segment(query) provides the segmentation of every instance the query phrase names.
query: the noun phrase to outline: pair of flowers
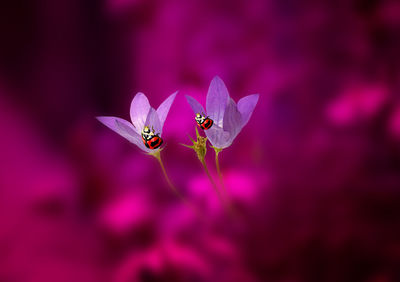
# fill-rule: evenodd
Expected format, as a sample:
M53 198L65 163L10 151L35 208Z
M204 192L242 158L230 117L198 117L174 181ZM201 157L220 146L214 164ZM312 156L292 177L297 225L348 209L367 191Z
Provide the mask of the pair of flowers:
M216 153L215 158L217 170L222 186L226 192L220 168L218 155L225 148L230 146L243 127L247 124L258 101L259 95L257 94L247 96L239 100L237 105L229 95L228 91L224 83L219 77L215 77L212 81L209 88L206 100L206 112L203 106L190 96L186 96L187 100L195 114L195 119L199 126L204 129L207 138L201 136L200 136L196 127L197 142L193 140L193 146L185 146L194 149L221 202L227 210L232 210L224 197L218 188L210 174L205 161L207 139L211 142ZM137 146L144 151L158 160L167 182L172 191L187 204L196 213L203 218L202 214L183 197L169 179L160 155L161 147L163 141L161 137L164 124L172 104L177 94L177 91L171 95L156 109L150 106L148 99L143 93L136 94L131 103L130 114L132 123L117 117L96 117L99 121Z
M237 104L232 100L224 83L219 77L215 77L212 81L209 88L206 100L206 112L200 103L190 96L186 96L187 100L195 114L200 114L205 115L214 122L209 129L204 130L208 139L215 148L221 150L230 146L236 137L249 120L259 98L258 94L249 95L239 100ZM153 154L159 151L160 147L153 149L147 147L143 141L142 133L144 128L147 126L153 130L161 138L163 127L171 106L178 92L171 94L156 110L151 106L145 94L139 92L132 100L130 110L131 123L123 119L116 117L96 117L99 121L147 153Z

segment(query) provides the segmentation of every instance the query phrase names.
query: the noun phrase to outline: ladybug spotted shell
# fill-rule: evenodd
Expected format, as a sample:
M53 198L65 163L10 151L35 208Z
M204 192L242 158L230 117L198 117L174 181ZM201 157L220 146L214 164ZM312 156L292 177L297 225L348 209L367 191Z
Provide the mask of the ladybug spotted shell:
M212 127L213 123L213 120L209 119L211 118L206 118L203 122L198 125L204 130L206 130Z
M150 149L156 149L160 147L163 143L163 139L157 135L153 137L147 140L146 140L142 138L143 141L145 146Z

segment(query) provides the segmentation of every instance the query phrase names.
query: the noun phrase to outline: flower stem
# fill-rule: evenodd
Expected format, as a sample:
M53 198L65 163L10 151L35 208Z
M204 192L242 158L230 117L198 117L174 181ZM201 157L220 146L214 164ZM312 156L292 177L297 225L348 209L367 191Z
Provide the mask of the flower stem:
M215 151L215 160L217 172L219 177L220 183L222 187L224 197L226 197L227 201L227 205L231 214L232 215L237 216L239 215L238 211L237 211L229 200L229 196L223 179L223 176L220 169L219 158L219 153L224 149L220 148L217 148L212 146Z
M223 189L225 195L227 195L227 191L223 178L220 168L219 159L219 153L224 149L220 148L213 147L215 151L215 159L216 167L220 182Z
M232 208L225 198L221 193L211 175L208 169L208 167L205 161L204 160L199 162L203 163L202 164L206 174L208 177L220 201L226 212L233 216L234 212Z
M158 161L160 165L165 178L170 188L178 197L183 198L183 197L172 183L167 173L164 165L161 159L160 153L158 150L157 153L153 154L153 155Z
M165 167L161 158L160 153L161 149L153 153L149 153L149 154L157 159L160 165L165 178L167 182L169 187L172 191L174 193L198 216L203 220L205 219L198 209L187 200L186 199L177 189L173 184L170 179L166 171Z
M213 188L217 194L219 199L220 199L221 203L224 203L222 196L218 188L209 171L207 165L205 161L203 160L204 161L200 161L203 166L204 169L206 174L208 177L213 187Z
M186 147L190 148L194 150L205 171L205 172L211 183L213 188L217 194L217 195L222 206L224 207L225 211L230 212L232 211L230 207L223 194L221 194L220 190L213 179L206 164L205 159L206 154L207 150L206 141L207 143L207 137L202 137L199 133L197 127L195 127L196 135L196 141L195 141L189 136L190 140L192 141L193 145L189 146L190 145L180 144Z

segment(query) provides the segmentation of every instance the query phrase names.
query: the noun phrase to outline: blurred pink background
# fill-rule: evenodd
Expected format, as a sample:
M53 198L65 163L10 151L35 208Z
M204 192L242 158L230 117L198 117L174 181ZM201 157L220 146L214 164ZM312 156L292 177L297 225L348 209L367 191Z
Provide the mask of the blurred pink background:
M378 282L400 281L400 2L393 0L347 0L325 1L264 0L108 0L104 1L52 0L16 1L0 3L0 282L183 281L253 282L262 281L355 281ZM204 103L208 85L215 74L221 76L235 101L248 94L260 93L260 100L250 121L231 146L221 153L221 165L230 196L241 215L232 219L224 213L193 151L178 145L189 142L187 135L195 136L193 114L183 95L191 95ZM176 90L181 90L167 119L163 137L167 145L163 153L167 171L179 190L207 216L208 223L202 222L169 191L156 161L95 120L96 115L111 115L129 119L129 104L136 92L143 91L155 107ZM209 150L207 162L214 173L213 151Z

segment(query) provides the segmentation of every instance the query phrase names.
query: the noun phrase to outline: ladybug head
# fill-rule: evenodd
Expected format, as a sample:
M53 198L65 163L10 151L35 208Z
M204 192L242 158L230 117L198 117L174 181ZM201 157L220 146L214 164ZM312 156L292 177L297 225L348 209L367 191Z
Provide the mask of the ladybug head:
M154 129L152 132L148 126L145 126L142 131L141 134L144 139L147 140L151 139L154 135Z
M145 126L142 131L142 133L146 134L150 134L150 132L151 132L149 127L147 126Z
M201 113L196 113L195 119L197 123L202 124L205 120L206 119L205 116L200 114Z

